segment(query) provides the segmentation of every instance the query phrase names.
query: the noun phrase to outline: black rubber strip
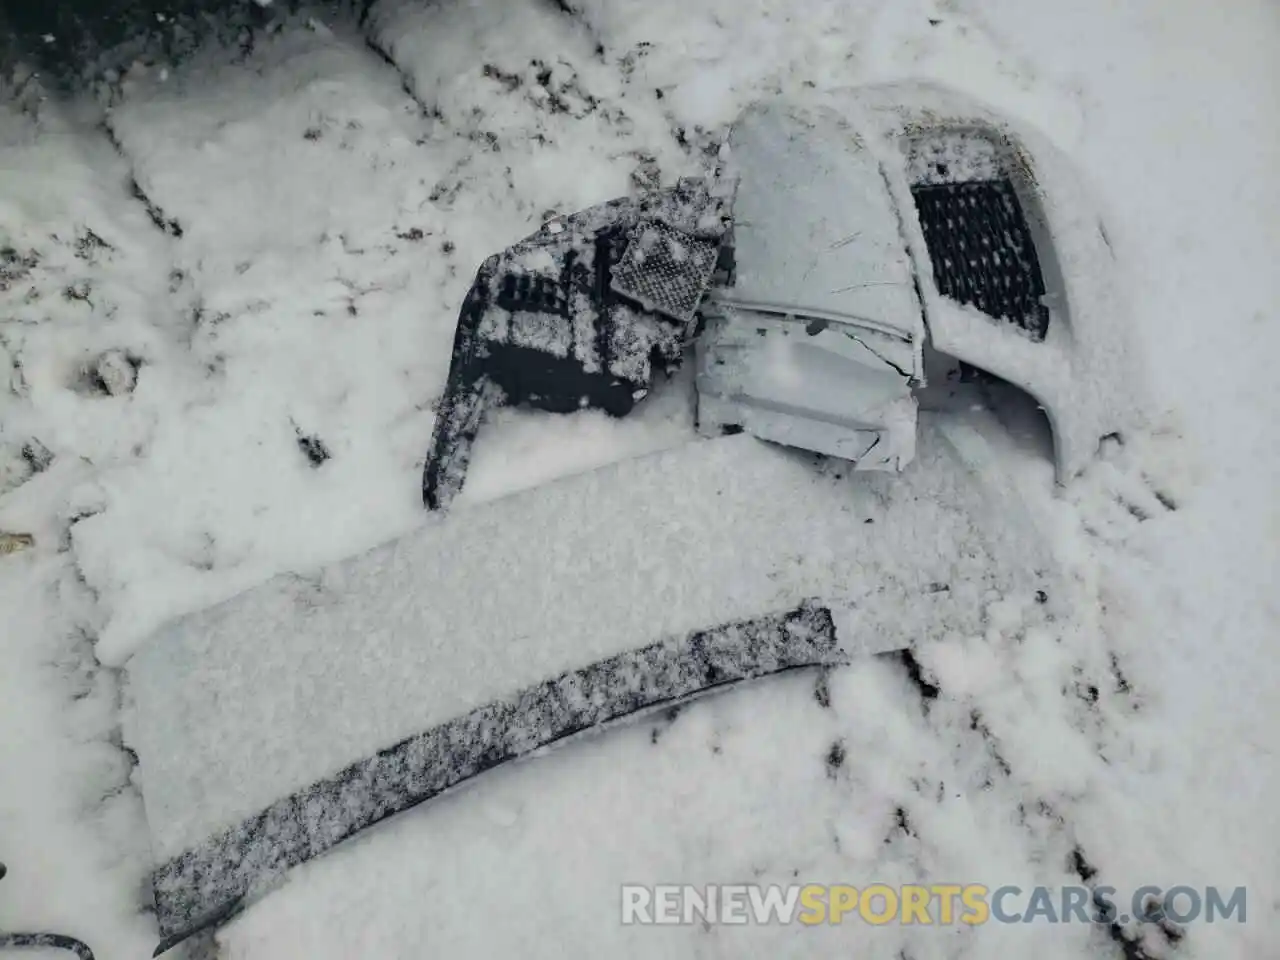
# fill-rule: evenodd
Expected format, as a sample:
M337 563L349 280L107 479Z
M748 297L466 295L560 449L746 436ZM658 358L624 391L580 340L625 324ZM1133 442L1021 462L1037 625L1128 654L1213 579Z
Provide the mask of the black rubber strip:
M157 916L162 938L156 956L203 929L218 925L239 911L246 900L284 871L317 856L367 827L434 797L491 768L643 710L674 704L721 687L801 667L838 665L848 661L837 642L830 610L807 602L789 611L724 625L630 651L566 673L405 740L271 805L266 810L161 866L153 876Z
M0 933L0 951L16 949L27 950L37 950L58 949L72 953L82 960L94 960L94 955L90 948L80 940L60 934L38 933Z
M428 509L435 510L445 505L461 489L469 462L471 449L483 415L490 387L481 370L482 365L477 355L479 325L488 306L488 294L497 258L490 258L480 269L462 307L453 342L450 373L444 394L439 403L423 474L423 500Z

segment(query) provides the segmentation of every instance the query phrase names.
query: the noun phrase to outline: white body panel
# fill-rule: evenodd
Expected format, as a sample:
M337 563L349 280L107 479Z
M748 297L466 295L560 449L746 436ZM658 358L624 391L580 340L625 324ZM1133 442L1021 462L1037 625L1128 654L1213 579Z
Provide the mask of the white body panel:
M758 312L860 323L916 342L924 333L920 305L913 289L912 268L886 178L877 159L846 119L828 109L806 109L786 104L749 109L735 125L729 140L729 170L739 178L734 210L735 284L714 294L718 300Z
M976 100L944 86L925 83L904 83L836 91L831 96L860 118L858 127L882 154L918 278L931 343L935 349L987 371L1025 390L1042 405L1052 428L1058 481L1065 482L1079 473L1096 454L1101 437L1139 427L1144 421L1145 371L1133 352L1124 290L1117 261L1094 198L1068 158L1041 131L1001 117ZM995 322L978 311L941 296L934 280L930 259L911 197L906 144L926 131L974 131L996 143L999 157L1011 175L1028 221L1044 277L1050 322L1044 342L1035 342L1011 324Z
M923 382L922 343L926 334L934 349L993 374L1025 390L1043 406L1053 431L1057 477L1066 482L1094 456L1101 437L1140 425L1144 374L1129 348L1125 306L1114 254L1090 197L1063 155L1041 133L1009 124L980 104L944 87L913 83L835 91L805 103L750 108L730 134L729 169L740 177L735 213L736 278L733 287L714 291L713 316L699 346L699 425L708 436L732 425L768 439L851 459L861 468L895 469L910 461L908 386ZM1028 223L1045 283L1049 323L1045 340L940 295L910 188L925 175L911 166L908 144L938 133L980 143L960 178L1010 177ZM786 329L806 329L812 319L831 321L828 329L899 334L909 351L895 385L888 364L860 362L813 340L805 350Z
M734 210L734 285L713 291L713 314L697 343L698 423L703 435L715 435L728 427L738 427L761 438L850 460L860 469L899 470L913 459L917 407L909 387L921 377L923 317L892 196L879 161L848 121L834 111L783 104L749 109L736 124L729 139L728 170L739 179Z

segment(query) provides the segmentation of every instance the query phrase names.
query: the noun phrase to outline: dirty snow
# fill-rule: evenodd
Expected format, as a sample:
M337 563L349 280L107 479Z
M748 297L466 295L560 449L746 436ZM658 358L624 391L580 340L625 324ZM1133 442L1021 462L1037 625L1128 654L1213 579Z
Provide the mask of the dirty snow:
M839 951L919 958L973 955L1126 956L1104 932L1072 926L636 929L617 925L620 882L1078 882L1078 856L1109 886L1208 884L1249 887L1249 922L1192 925L1181 939L1130 927L1148 957L1251 958L1276 954L1280 816L1275 809L1277 489L1276 252L1280 247L1280 127L1273 109L1280 16L1263 0L1245 0L1209 14L1189 5L940 0L761 3L583 0L572 15L539 3L375 4L368 27L394 67L342 21L302 17L261 38L252 52L207 50L185 68L130 71L109 109L42 99L33 84L4 92L0 137L0 533L32 536L0 554L0 861L0 929L54 929L86 939L103 958L144 956L156 942L145 879L151 855L119 730L117 665L161 622L267 580L363 551L422 524L417 483L458 306L479 261L560 213L700 169L727 120L761 93L915 77L945 80L1041 131L1080 165L1098 194L1130 294L1130 319L1153 385L1152 430L1104 453L1085 475L1055 494L1050 464L976 430L1018 473L1009 498L1049 527L1072 579L1054 599L1072 614L1033 630L996 605L984 634L920 648L923 688L894 662L866 661L827 678L790 676L494 774L304 867L220 935L226 957L455 955L802 956ZM688 439L688 382L676 380L627 421L509 413L479 440L465 498L474 501Z

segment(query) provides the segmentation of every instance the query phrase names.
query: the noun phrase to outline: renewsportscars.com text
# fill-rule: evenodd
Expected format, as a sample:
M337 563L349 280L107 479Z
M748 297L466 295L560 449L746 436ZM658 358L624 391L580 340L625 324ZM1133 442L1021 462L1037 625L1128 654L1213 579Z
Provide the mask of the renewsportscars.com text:
M872 885L867 886L810 884L777 885L735 884L698 886L675 884L646 886L633 884L622 887L621 919L623 924L789 924L816 925L840 923L950 925L1057 923L1124 924L1134 919L1150 922L1247 922L1247 895L1245 887L1140 886L1123 894L1108 886L1021 887L1010 884L993 888L982 884Z

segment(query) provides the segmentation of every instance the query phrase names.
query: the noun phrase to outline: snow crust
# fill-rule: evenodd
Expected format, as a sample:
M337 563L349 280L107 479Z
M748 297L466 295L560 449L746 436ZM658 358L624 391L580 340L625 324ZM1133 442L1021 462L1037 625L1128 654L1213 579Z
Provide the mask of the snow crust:
M907 142L907 178L912 185L953 183L998 179L1004 172L994 144L987 138L965 131L946 131L939 134L924 135Z

